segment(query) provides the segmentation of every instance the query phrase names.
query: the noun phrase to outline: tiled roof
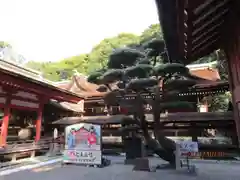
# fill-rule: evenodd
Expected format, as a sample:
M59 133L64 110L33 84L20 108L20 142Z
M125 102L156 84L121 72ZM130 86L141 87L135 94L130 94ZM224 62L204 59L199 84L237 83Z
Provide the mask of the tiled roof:
M92 97L101 96L105 94L106 93L98 92L97 90L99 86L95 84L87 82L86 77L87 76L81 75L74 75L72 78L72 80L59 82L55 83L55 84L57 87L65 89L85 97ZM218 71L216 68L212 68L213 63L204 63L206 64L190 65L189 67L191 75L192 75L200 79L201 82L204 81L203 84L207 83L220 80L220 76ZM205 81L206 79L206 83Z
M16 77L14 78L19 78L24 79L28 81L45 87L56 90L62 93L69 94L69 95L79 97L79 95L74 93L70 91L67 91L63 88L61 88L55 85L55 83L46 79L44 79L41 75L41 73L28 68L23 67L16 64L12 62L10 62L0 59L0 71L7 74L13 75Z
M200 69L190 70L191 74L200 78L207 79L207 80L216 81L220 80L220 76L218 70L216 69L211 68L207 68L205 69Z
M13 63L14 62L10 62L0 59L0 69L2 69L18 74L34 79L40 81L44 81L43 76L42 78L41 73L28 68L23 67Z
M55 86L75 93L85 97L101 96L104 94L102 93L97 91L97 90L99 86L95 84L87 82L86 77L82 75L73 75L72 79L68 81L64 81L63 83L59 82L55 83Z
M50 99L50 104L52 104L52 105L61 109L63 109L69 111L80 113L84 113L84 107L82 103L81 102L77 104L66 102L59 102L51 100Z

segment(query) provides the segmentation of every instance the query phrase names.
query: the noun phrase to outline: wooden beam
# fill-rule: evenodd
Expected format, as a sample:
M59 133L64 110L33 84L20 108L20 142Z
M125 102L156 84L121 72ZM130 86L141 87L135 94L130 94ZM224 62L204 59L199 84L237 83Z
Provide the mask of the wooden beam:
M208 121L213 120L211 121L229 120L233 120L233 112L222 112L224 113L218 112L204 112L206 113L193 112L183 113L179 112L181 113L169 113L166 118L169 120L167 121L190 121L188 122L195 121Z
M196 86L196 88L195 89L188 92L185 92L179 93L183 96L197 96L201 94L208 95L210 95L220 93L223 91L227 91L229 90L229 86L226 84L215 84L211 86ZM97 99L94 99L95 103L92 102L92 100L85 100L85 105L86 109L88 107L101 107L105 105L103 99L101 98ZM127 97L131 97L131 99L124 99L129 102L134 101L134 100L136 96L137 95L131 94ZM151 99L155 96L154 95L150 96L146 94L142 94L143 98L147 100ZM117 99L121 99L121 97L116 97ZM190 61L192 60L191 58ZM218 91L221 90L220 92ZM205 50L204 52L206 52Z
M192 39L193 23L194 15L192 9L194 6L194 2L197 2L195 1L188 1L188 4L185 6L187 6L185 10L186 10L186 16L185 14L186 21L185 21L187 26L185 34L186 34L185 39L185 52L184 56L187 57L188 57L189 53L190 55L192 51Z
M210 2L209 0L207 2L209 3L204 5L206 6L204 8L200 7L201 5L193 9L195 10L193 11L195 15L201 16L208 15L208 14L214 12L212 11L216 11L219 8L223 7L227 7L230 1L228 0L224 0L218 1L220 0L214 0Z
M183 59L184 57L184 34L185 30L184 21L185 12L186 2L185 0L178 0L176 1L177 13L178 13L177 18L178 37L178 44L179 42L178 46L180 57L181 55Z
M210 54L211 53L215 50L219 48L219 44L215 43L211 44L207 44L210 45L206 48L199 49L199 50L192 53L191 57L190 57L188 62L190 63L191 62L195 61L199 58Z
M229 11L229 9L226 9L220 12L216 11L216 12L210 15L206 18L198 23L194 25L194 31L192 33L193 36L198 36L202 33L199 31L204 31L204 29L206 30L217 24L225 19L226 15Z
M171 129L171 131L176 130L188 130L193 129L198 130L196 129L201 130L211 128L215 128L224 130L229 129L231 131L233 128L234 130L234 125L230 124L221 124L213 126L209 126L206 124L201 124L203 125L198 126L200 125L192 126L189 125L185 126L164 126L163 129L160 130L164 132L169 132ZM117 131L122 132L118 129L120 128L115 127L117 128L106 128L106 131L104 128L105 134L105 136L108 132L109 134L113 134ZM148 126L149 130L153 130L154 126L155 125L150 125Z
M196 45L197 44L204 39L205 39L215 33L219 33L218 29L223 23L224 22L217 24L212 27L209 29L205 31L201 31L201 34L198 36L194 36L193 39L193 45Z
M160 21L162 25L163 36L164 38L170 62L180 62L181 64L181 60L180 55L178 49L178 40L177 25L177 21L176 2L177 4L176 0L155 0L157 7L158 12Z
M216 112L207 112L203 113L195 112L188 112L182 113L184 112L181 112L177 113L170 113L167 115L161 115L161 122L166 123L164 124L175 123L188 123L197 122L202 124L206 123L207 124L210 122L217 122L217 124L232 123L234 123L233 112L222 112L224 113ZM64 118L61 120L54 122L54 124L69 123L74 122L72 123L83 122L88 122L106 124L117 124L121 123L121 119L125 117L126 119L127 117L128 116L120 115L114 115L110 116L92 116L84 117L85 119L78 117L70 117ZM152 114L146 114L146 119L149 123L153 123L153 118Z
M195 14L199 14L200 13L208 6L210 5L208 4L210 4L214 1L216 0L199 0L195 2L193 8Z
M192 47L192 51L195 52L201 51L201 50L209 47L213 44L218 42L215 42L220 39L220 34L218 32L214 32L216 33L212 34L204 39L200 42L198 44L194 44L196 45Z

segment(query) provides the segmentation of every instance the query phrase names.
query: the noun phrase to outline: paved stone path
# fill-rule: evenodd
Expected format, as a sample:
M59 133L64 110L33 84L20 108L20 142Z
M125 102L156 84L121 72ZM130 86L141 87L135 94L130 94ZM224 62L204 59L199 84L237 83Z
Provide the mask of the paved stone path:
M134 172L131 165L123 165L123 158L117 157L108 157L112 160L112 164L108 167L104 168L93 168L71 165L66 165L62 166L59 164L52 165L34 169L11 174L0 178L3 180L24 180L28 179L37 180L75 180L135 180L158 180L162 179L171 180L240 180L240 164L224 163L218 163L210 162L212 163L201 162L197 162L196 165L198 169L198 175L196 176L183 173L176 172L175 170L158 170L155 172ZM159 159L155 158L150 159L152 167L158 165L156 164L163 163Z
M32 165L42 162L47 161L61 157L59 156L52 156L54 157L46 156L40 156L38 157L32 158L28 158L17 161L14 163L8 162L1 164L2 168L0 168L0 172L3 171L14 168L16 168L28 165Z

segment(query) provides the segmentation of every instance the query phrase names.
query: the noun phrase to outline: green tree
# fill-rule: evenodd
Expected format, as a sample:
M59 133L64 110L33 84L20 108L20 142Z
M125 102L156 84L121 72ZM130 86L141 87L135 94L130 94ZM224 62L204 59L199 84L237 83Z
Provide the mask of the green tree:
M88 54L81 54L83 55L74 56L69 58L63 59L65 60L60 61L55 64L56 68L58 68L57 72L61 75L63 72L67 75L66 79L70 79L72 76L75 70L82 73L82 74L86 74L88 70L89 62L88 64L89 59Z
M161 39L162 41L163 37L163 36L160 25L158 24L154 24L150 25L147 29L144 30L140 36L140 40L141 42L145 42L155 38L157 39Z
M0 48L8 47L12 47L10 44L4 41L0 41Z
M42 65L43 67L43 63L34 61L29 61L24 65L27 67L34 70L41 72L43 69Z
M190 64L197 64L208 63L213 62L217 60L217 57L215 52L212 53L207 56L203 56L205 57L200 58L192 63Z
M61 75L63 72L67 79L70 78L73 73L74 68L79 72L87 75L92 72L100 68L106 67L109 55L115 49L132 45L133 46L139 46L149 40L154 38L159 39L163 38L162 37L159 24L155 24L150 26L145 30L143 32L140 36L130 33L121 33L115 37L107 38L103 40L93 48L89 54L82 54L64 59L57 62L46 62L42 63L31 61L26 64L26 66L35 70L42 72L44 77L50 80L54 81L58 81L62 79ZM148 54L151 56L157 51L155 50ZM162 58L158 57L158 62L160 62Z
M179 101L178 94L182 91L187 89L195 84L194 80L186 79L189 72L188 68L180 64L161 64L157 65L156 58L149 58L148 53L153 48L152 44L156 44L152 41L149 41L149 43L143 47L144 51L128 48L123 48L115 50L111 53L105 70L95 72L88 77L88 81L92 83L101 84L101 91L110 91L104 98L105 103L109 106L117 104L121 106L124 106L131 110L131 114L134 114L134 119L127 118L131 123L135 122L135 129L141 128L146 142L149 148L153 150L160 157L174 165L175 163L175 157L174 153L175 149L175 142L170 139L166 138L162 131L164 127L160 120L160 114L170 109L183 108L193 108L192 104L188 102ZM151 104L153 108L153 117L155 126L154 131L156 139L152 138L149 133L144 110L144 104ZM132 103L124 102L127 92L133 92L137 95L136 100ZM147 102L141 95L142 92L146 92L150 95L154 94L154 98ZM133 126L121 128L124 131L133 131ZM126 126L126 116L122 120L122 124ZM114 84L117 83L118 88L113 89L112 84ZM159 52L154 54L157 56L162 52ZM122 96L122 99L117 99L118 96ZM158 45L159 44L158 40L156 40ZM160 90L162 94L160 97Z
M54 81L59 81L60 79L60 77L58 73L57 72L59 68L60 67L55 66L56 63L49 62L45 62L41 63L41 62L30 61L25 64L25 67L30 68L37 71L41 72L44 78Z
M214 112L224 112L228 111L229 105L229 101L230 101L232 97L231 98L231 94L230 92L226 92L224 93L219 95L215 95L208 97L207 98L209 106L209 111Z
M129 33L123 33L111 38L107 38L103 40L97 45L94 47L93 48L89 55L89 62L88 62L90 66L89 67L88 72L92 72L96 70L96 69L103 68L105 67L109 56L113 49L126 46L132 44L138 44L139 42L139 37L133 34Z
M42 72L44 77L50 80L55 81L59 81L63 79L70 79L72 76L75 70L84 74L86 74L88 70L89 63L88 62L88 54L82 54L82 55L70 57L57 62L45 62L41 63L33 61L29 61L25 66L32 69ZM64 77L62 76L64 73Z

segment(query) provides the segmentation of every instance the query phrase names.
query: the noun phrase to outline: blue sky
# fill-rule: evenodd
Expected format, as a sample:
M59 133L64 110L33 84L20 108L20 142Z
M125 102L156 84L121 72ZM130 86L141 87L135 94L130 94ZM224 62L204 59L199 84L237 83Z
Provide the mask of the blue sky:
M151 24L158 23L158 17L154 0L0 0L1 8L1 19L0 40L6 41L10 43L18 53L22 54L27 60L46 61L54 61L82 53L89 52L94 45L104 38L114 36L121 32L129 32L139 34L147 27Z

